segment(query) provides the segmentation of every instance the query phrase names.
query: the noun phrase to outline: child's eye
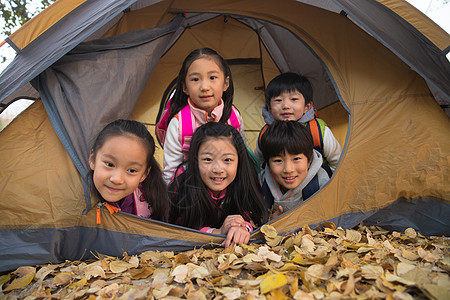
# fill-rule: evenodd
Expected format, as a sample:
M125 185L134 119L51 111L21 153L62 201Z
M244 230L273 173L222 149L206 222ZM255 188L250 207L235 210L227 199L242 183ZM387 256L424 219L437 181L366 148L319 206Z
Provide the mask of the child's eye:
M280 163L283 161L280 159L273 159L272 162L275 163Z
M114 167L114 164L109 162L105 162L105 165L108 167Z
M197 82L198 80L199 82L199 78L194 78L196 77L192 78L191 77L191 81Z
M273 102L281 102L283 100L279 99L273 99Z
M136 173L139 172L135 169L129 169L128 172L131 173Z
M224 161L229 163L234 161L233 160L232 158L231 158L225 158Z
M213 76L215 75L209 77L211 78L209 79L213 80L217 78L217 76Z
M207 157L206 158L202 158L202 161L209 162L213 161L212 160L211 158Z

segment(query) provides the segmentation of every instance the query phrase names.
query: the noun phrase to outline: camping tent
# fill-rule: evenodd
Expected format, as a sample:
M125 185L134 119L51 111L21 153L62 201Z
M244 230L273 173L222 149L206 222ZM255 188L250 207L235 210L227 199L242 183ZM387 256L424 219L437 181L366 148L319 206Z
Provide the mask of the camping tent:
M117 118L132 118L145 123L152 133L157 115L168 96L183 59L193 49L207 46L215 49L230 62L236 87L235 104L242 113L251 149L263 121L260 113L265 85L279 72L294 71L306 75L313 84L315 105L344 148L339 165L330 182L309 200L271 222L280 233L294 231L305 225L313 226L328 220L349 229L362 221L398 230L412 227L424 234L450 234L450 187L449 183L450 124L444 109L450 102L450 65L445 56L450 46L450 36L416 9L402 0L345 0L323 1L263 0L231 1L177 0L172 1L130 0L60 0L35 17L6 40L17 52L17 56L0 76L0 100L3 109L19 97L39 99L0 133L0 232L0 272L22 265L88 258L97 252L118 256L125 251L129 254L150 250L182 250L221 241L224 237L124 214L111 214L101 208L102 224L96 224L96 199L91 198L86 180L87 158L92 139L104 125ZM251 236L256 239L262 237L257 229Z

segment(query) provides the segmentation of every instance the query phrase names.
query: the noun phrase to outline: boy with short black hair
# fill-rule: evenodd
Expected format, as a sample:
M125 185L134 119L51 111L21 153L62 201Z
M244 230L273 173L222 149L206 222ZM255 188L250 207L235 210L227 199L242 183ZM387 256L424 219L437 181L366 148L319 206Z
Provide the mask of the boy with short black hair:
M267 204L271 207L273 206L275 211L271 217L275 217L284 212L291 209L310 197L325 185L330 179L330 175L323 166L322 156L318 151L314 149L311 135L305 127L296 121L274 121L267 129L261 140L261 147L263 156L266 163L265 168L261 171L260 176L263 187L263 191Z
M265 92L266 103L263 109L263 115L266 125L262 129L256 146L255 153L262 163L261 147L260 142L266 128L275 120L286 121L296 121L306 126L313 138L314 148L320 152L329 166L334 171L337 165L342 151L341 146L327 125L322 119L316 118L315 111L312 101L313 95L313 90L311 84L307 78L296 73L288 72L279 75L270 81Z

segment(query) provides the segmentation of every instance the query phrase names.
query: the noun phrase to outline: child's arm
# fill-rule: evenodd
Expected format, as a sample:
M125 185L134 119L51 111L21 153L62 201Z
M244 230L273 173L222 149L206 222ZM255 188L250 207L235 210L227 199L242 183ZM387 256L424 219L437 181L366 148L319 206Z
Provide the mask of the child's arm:
M202 231L217 234L226 234L227 236L223 243L226 248L233 242L239 244L248 243L250 237L250 233L253 229L250 223L246 222L241 215L228 215L220 228L211 228L205 227L200 230Z
M334 173L340 158L342 150L341 146L337 140L334 136L331 130L326 126L325 129L323 140L323 153L328 163L328 164Z
M179 126L177 118L172 118L168 126L164 145L163 168L163 178L168 185L171 182L176 169L183 161L183 156L181 143L180 143L178 138L179 132Z

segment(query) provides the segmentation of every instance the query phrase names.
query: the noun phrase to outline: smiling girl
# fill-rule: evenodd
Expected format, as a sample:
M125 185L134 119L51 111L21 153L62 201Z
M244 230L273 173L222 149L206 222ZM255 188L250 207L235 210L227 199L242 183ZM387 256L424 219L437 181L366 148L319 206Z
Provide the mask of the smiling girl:
M164 148L163 167L163 175L166 182L170 183L179 164L186 160L190 145L192 136L196 129L203 124L210 122L220 122L229 124L238 129L245 142L245 135L242 117L233 105L233 95L234 91L230 68L225 60L215 51L209 48L201 48L193 51L185 58L178 76L175 93L171 100L169 110L162 115L156 127L156 134Z
M248 242L253 228L250 221L257 226L261 225L267 218L267 209L265 205L256 171L240 133L234 127L221 123L206 123L197 129L193 136L185 172L175 178L169 188L169 194L171 199L170 222L211 233L227 235L224 243L227 248L232 241L239 244Z
M143 217L166 221L167 219L169 202L166 185L162 178L161 170L154 157L155 145L154 140L145 126L140 122L129 120L117 120L104 127L98 135L90 152L89 159L90 172L88 176L93 184L92 189L101 201L105 201L111 205L117 207L122 211Z

